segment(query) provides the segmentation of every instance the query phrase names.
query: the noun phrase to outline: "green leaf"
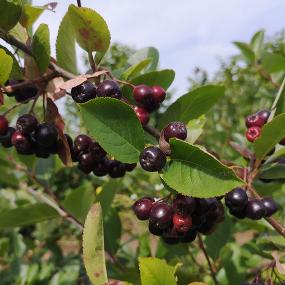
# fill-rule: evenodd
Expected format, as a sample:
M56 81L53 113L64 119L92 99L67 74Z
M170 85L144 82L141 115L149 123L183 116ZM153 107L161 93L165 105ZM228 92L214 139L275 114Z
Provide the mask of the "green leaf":
M151 64L147 69L149 71L153 71L157 68L159 60L159 52L156 48L152 47L147 47L139 50L135 53L128 59L128 63L131 65L134 65L148 58L150 58L152 59L152 63Z
M250 63L254 63L255 59L255 55L251 46L246 43L240 42L233 42L234 45L239 49L243 56L246 60L246 61Z
M173 266L168 265L165 260L163 260L156 258L139 258L139 264L141 279L141 284L144 285L175 285L177 284L175 274L176 268Z
M144 133L141 124L130 106L118 100L109 98L99 98L80 105L79 106L85 126L90 133L98 142L110 155L123 162L130 163L138 162L139 155L144 146Z
M166 182L166 184L178 192L188 196L191 196L201 198L205 198L223 195L242 183L235 175L232 169L229 168L224 165L214 157L197 146L195 146L179 140L171 139L171 160L169 166L162 175L162 179Z
M281 115L276 116L272 121L264 125L260 137L254 142L254 146L256 157L261 160L272 150L275 145L279 143L285 136L285 114L281 114Z
M12 57L7 54L4 49L0 49L0 63L1 61L0 68L0 85L4 85L5 83L9 78L10 74L12 70L13 65L13 61Z
M49 64L50 60L50 37L48 25L44 24L41 24L36 31L33 37L32 45L32 49L34 57L39 68L43 74L46 70Z
M87 216L84 227L83 234L83 258L85 267L89 278L93 284L104 284L108 282L107 274L106 269L105 262L104 243L103 230L102 213L100 204L94 204L90 210Z
M12 29L17 24L20 19L22 12L22 1L20 0L1 0L0 3L0 28L5 29L3 30L8 31Z
M132 77L136 76L142 71L150 64L152 60L151 58L147 58L128 68L122 75L122 79L127 80L131 78Z
M93 205L95 197L94 198L94 193L92 189L92 185L85 183L85 184L78 188L73 190L72 191L65 199L63 203L63 206L77 218L82 222L84 222L86 218L88 212L92 205Z
M75 33L77 41L81 48L88 52L97 51L103 52L109 49L110 42L111 36L107 25L104 19L98 13L91 9L82 7L77 7L74 5L70 5L68 11Z
M173 121L181 121L187 124L191 120L195 119L206 113L224 96L225 92L225 87L218 85L207 85L195 89L182 96L169 107L159 120L158 127L161 129L167 124Z
M77 73L76 48L75 50L75 37L74 28L73 30L71 19L68 13L66 13L61 22L58 33L56 43L56 56L58 65L66 70L75 74Z
M23 10L20 21L21 25L27 29L28 28L32 27L32 26L37 20L39 18L46 8L45 7L35 6L34 6L27 4L23 6Z
M268 167L264 168L266 169L261 169L260 173L258 176L259 178L266 179L278 179L285 178L285 165L283 164L275 164Z
M273 53L265 52L262 54L261 63L262 66L267 72L272 73L283 71L285 70L285 57L279 54Z
M256 56L256 57L260 57L259 56L262 50L264 41L264 30L259 30L261 31L256 32L253 36L251 40L250 45L254 52Z
M149 86L159 85L160 86L166 90L168 89L174 80L175 76L175 72L173 70L165 69L166 70L156 71L150 72L139 76L131 80L131 83L135 85L144 84L148 85ZM123 95L127 98L132 99L132 88L129 88L131 87L125 85L122 89Z
M194 144L203 132L203 128L206 122L206 117L203 115L197 119L191 120L188 122L187 127L187 139L186 141L192 144Z
M59 216L57 212L52 208L45 204L40 203L36 204L23 206L13 209L0 212L0 229L10 228L23 226L40 222L48 220L55 218Z

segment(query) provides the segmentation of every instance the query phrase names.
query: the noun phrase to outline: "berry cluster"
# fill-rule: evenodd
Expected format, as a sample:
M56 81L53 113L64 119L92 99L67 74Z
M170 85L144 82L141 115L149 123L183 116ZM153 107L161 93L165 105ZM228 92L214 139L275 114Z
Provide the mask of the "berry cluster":
M150 113L158 109L161 103L165 100L166 94L165 90L161 87L160 86L156 86L150 87L146 85L137 85L133 90L133 96L137 104L138 105L133 107L136 114L142 124L142 125L146 125L149 121L150 117Z
M143 169L150 172L154 172L159 171L165 166L166 162L166 155L159 147L153 146L149 146L151 147L147 147L141 152L140 157L140 164ZM164 141L165 139L168 143L170 138L177 138L183 140L187 139L187 129L184 123L182 122L173 122L169 124L163 129Z
M153 198L145 197L135 202L132 208L135 214L139 220L149 220L149 231L154 235L161 236L164 242L168 244L176 244L180 242L185 243L189 243L195 240L198 232L206 235L212 233L216 228L217 224L223 220L224 216L224 208L222 203L216 198L199 199L177 194L171 203L161 200L155 201Z
M248 116L245 121L246 127L248 128L246 132L246 138L249 140L247 141L253 142L260 136L263 125L266 124L270 115L270 111L266 110L262 110L254 114Z
M109 174L111 178L116 178L123 177L127 171L132 171L136 166L136 164L126 164L121 162L117 160L113 160L107 157L107 154L103 148L94 140L85 134L81 134L75 138L74 143L70 136L66 135L67 140L71 151L71 156L73 161L78 163L78 168L86 174L93 172L96 176L101 177Z
M16 90L11 93L7 93L7 96L10 97L14 97L17 102L21 103L25 103L36 96L38 92L38 88L34 85L31 84L31 85L20 88ZM14 85L19 84L25 82L22 80L8 80L5 85L7 86L10 85Z
M4 116L0 116L0 141L3 147L8 148L14 146L18 153L26 155L34 154L38 157L43 158L47 158L51 154L57 153L58 147L58 131L55 125L49 123L45 123L39 124L37 118L30 114L24 114L18 118L16 124L16 128L10 127L8 121Z
M259 200L257 199L249 199L249 198L245 190L241 188L235 188L230 192L226 194L225 199L225 203L228 208L230 213L234 216L240 219L247 217L253 220L257 220L268 217L272 216L273 214L277 212L278 208L277 204L273 199L269 197L265 197Z

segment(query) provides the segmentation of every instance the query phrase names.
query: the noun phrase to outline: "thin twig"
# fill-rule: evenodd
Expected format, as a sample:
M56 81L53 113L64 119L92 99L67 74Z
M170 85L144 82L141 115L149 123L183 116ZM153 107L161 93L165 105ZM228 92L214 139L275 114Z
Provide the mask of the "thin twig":
M159 140L160 136L160 131L153 127L149 125L145 125L147 126L144 126L144 130L154 137L158 140Z
M18 107L22 105L22 103L18 103L14 105L2 114L4 116L5 116L12 111Z
M97 72L97 67L93 57L92 52L88 52L88 56L89 62L93 72Z
M218 285L218 281L217 281L215 272L209 257L203 242L202 238L200 234L198 234L198 240L199 246L203 253L207 261L211 274L213 280L215 285Z

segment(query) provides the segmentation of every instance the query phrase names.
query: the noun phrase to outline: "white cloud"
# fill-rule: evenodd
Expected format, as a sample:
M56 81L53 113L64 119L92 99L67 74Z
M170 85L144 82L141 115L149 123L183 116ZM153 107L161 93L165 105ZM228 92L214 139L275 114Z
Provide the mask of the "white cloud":
M102 1L82 0L82 4L95 9L106 19L111 31L113 41L119 41L139 48L151 45L157 47L161 53L161 67L175 69L177 73L175 85L180 93L185 91L187 87L186 78L194 67L198 65L208 69L212 72L217 68L217 57L225 57L236 51L230 43L234 40L248 41L253 33L260 28L264 28L270 33L276 32L284 28L283 21L283 13L285 6L284 0L276 0L272 1L264 0L214 0L180 0L176 1L164 0L146 0L142 1L132 0L108 0ZM52 41L54 45L60 19L61 19L71 1L60 0L56 15L47 12L41 17L39 22L46 22L50 25ZM47 0L33 1L38 5L45 4Z

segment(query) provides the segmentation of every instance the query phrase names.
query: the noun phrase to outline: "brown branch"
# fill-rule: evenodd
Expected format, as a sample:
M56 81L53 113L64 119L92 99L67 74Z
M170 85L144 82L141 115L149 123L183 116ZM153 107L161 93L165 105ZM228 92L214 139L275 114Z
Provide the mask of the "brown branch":
M218 282L216 278L216 274L215 272L212 264L209 257L203 242L202 238L200 234L198 234L198 240L199 246L203 253L207 261L209 269L210 269L211 275L215 285L218 285Z
M154 137L158 140L159 140L160 136L160 131L153 127L154 126L147 125L145 127L144 125L144 130Z

